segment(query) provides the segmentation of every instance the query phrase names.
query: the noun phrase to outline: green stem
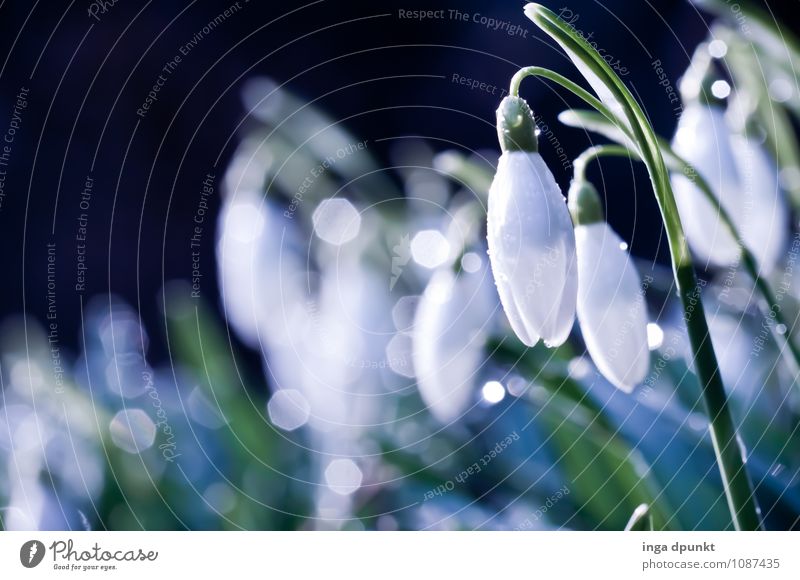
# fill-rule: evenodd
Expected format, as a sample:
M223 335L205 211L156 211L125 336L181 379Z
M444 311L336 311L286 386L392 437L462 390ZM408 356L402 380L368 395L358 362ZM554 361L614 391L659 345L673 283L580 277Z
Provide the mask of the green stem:
M574 175L576 180L586 180L586 166L592 161L602 157L612 156L623 157L639 160L640 158L636 152L622 145L597 145L586 150L575 159L573 164L574 170Z
M597 78L606 87L622 106L649 173L667 234L675 280L684 310L684 316L694 357L695 369L702 388L702 395L709 417L709 428L733 524L736 530L762 530L760 514L755 502L752 485L745 467L745 463L708 329L696 276L669 179L669 175L655 134L639 104L627 88L603 59L585 40L547 8L534 4L528 4L526 11L535 24L559 43L572 56L579 59Z
M529 66L521 69L513 76L510 83L509 94L512 96L518 96L521 83L526 77L533 76L545 78L561 86L580 98L590 106L602 114L612 123L617 124L618 120L602 102L590 93L572 81L561 75L549 69L536 66Z

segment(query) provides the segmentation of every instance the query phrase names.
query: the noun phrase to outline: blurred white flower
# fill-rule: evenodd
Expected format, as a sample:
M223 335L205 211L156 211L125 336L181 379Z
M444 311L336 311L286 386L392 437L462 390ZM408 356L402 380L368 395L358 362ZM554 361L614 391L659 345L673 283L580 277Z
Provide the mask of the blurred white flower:
M679 120L677 129L672 145L673 150L691 164L694 168L707 182L719 200L722 208L732 216L741 204L740 192L735 166L735 160L730 141L730 131L725 122L723 110L717 106L711 106L694 101L687 104ZM740 252L738 243L729 233L719 217L718 212L688 176L674 175L671 180L681 219L690 246L699 257L716 266L726 266L737 261Z
M227 320L246 343L254 347L273 341L284 342L287 332L286 313L293 310L292 305L301 294L297 287L301 270L295 254L291 226L272 203L256 192L238 191L226 197L220 214L217 245L217 259L220 290Z
M494 307L490 291L491 287L486 282L488 274L485 268L475 273L461 272L457 274L447 265L438 270L431 279L418 305L413 331L412 358L421 397L436 418L445 423L452 421L462 413L469 403L474 393L477 376L483 357L483 349Z
M779 184L777 163L772 159L761 144L750 138L740 135L733 135L731 144L740 178L742 205L733 216L743 240L748 249L752 252L763 274L769 274L784 256L788 242L789 222L789 212L786 198Z
M613 384L625 392L631 392L636 385L644 380L649 367L649 353L647 333L647 318L644 298L641 293L640 279L627 251L622 249L622 241L604 220L584 225L577 225L575 229L577 248L578 276L578 290L577 313L580 326L588 351L600 372Z
M575 266L575 240L572 222L562 194L553 176L535 149L535 134L532 143L523 141L522 131L533 131L535 126L529 107L522 99L506 97L498 110L498 129L504 149L489 193L488 212L488 242L491 265L501 301L512 328L523 343L533 347L541 337L547 346L558 346L567 339L574 322L577 281ZM523 150L513 148L516 143L522 143Z
M752 251L762 271L768 274L782 257L786 244L786 226L789 218L785 199L779 187L777 166L758 143L741 135L732 134L721 107L693 101L687 104L680 119L672 146L675 152L689 162L707 182L734 224L745 245ZM735 263L740 255L739 244L728 232L717 211L688 176L673 175L672 183L681 218L690 246L699 257L714 265L725 266Z

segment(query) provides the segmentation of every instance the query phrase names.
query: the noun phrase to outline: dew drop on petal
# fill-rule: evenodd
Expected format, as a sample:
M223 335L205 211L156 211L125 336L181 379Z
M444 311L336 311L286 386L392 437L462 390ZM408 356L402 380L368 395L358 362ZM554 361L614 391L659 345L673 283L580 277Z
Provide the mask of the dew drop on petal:
M484 400L491 404L495 404L498 403L504 399L506 393L505 389L501 383L497 381L490 381L485 384L482 389L482 396Z
M142 409L129 409L118 412L112 419L109 427L112 440L116 446L130 453L139 453L151 447L155 441L156 427L150 417Z
M314 211L312 218L315 233L319 238L328 243L337 246L342 245L352 240L358 235L361 224L361 216L353 205L347 199L336 198L323 200Z
M357 465L350 459L334 459L328 466L325 471L325 479L328 487L336 493L342 495L349 495L356 491L361 485L363 476L361 471Z
M627 251L629 247L627 243L625 242L621 242L619 245L620 250L625 251Z
M785 335L787 331L787 326L781 323L780 323L778 324L777 324L775 328L776 332L780 335Z
M652 351L660 348L663 343L664 333L660 326L655 323L648 323L646 328L648 345L649 349Z
M433 269L444 263L448 258L450 251L450 245L442 233L437 230L424 230L417 233L412 240L411 245L411 251L413 259L419 264L426 268Z
M267 408L270 419L274 425L281 429L288 431L292 431L301 427L308 422L310 415L310 405L306 398L300 391L293 389L281 389L272 395L268 403Z
M741 436L737 432L736 437L736 442L739 448L740 453L742 461L742 463L746 465L748 461L748 454L747 449Z

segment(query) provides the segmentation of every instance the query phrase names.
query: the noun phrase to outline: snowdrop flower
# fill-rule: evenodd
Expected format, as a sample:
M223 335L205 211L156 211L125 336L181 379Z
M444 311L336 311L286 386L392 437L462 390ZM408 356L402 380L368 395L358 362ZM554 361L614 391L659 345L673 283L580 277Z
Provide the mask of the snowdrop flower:
M449 264L435 272L421 298L416 311L412 343L412 358L421 397L434 416L443 423L448 423L458 418L468 405L473 395L478 372L483 359L483 349L495 305L491 295L491 287L487 285L488 273L484 267L473 273L462 271L457 274Z
M533 347L541 337L547 346L558 346L567 339L574 322L577 291L577 278L575 268L575 236L564 198L554 178L539 154L533 114L526 102L518 97L510 96L503 99L497 112L499 138L503 152L489 193L488 210L488 247L493 274L504 310L514 331L523 343Z
M754 255L763 275L770 273L784 256L788 241L789 223L789 212L786 198L779 184L777 164L769 155L762 146L753 139L742 135L732 135L731 143L740 180L742 205L733 217L745 245Z
M763 273L769 273L783 255L787 241L788 211L785 198L778 184L776 164L756 142L741 135L732 134L720 106L713 104L702 104L695 99L687 104L679 122L673 145L675 152L689 162L707 182L732 220L742 241L753 254ZM719 217L716 210L688 176L677 175L671 178L682 221L691 247L701 258L717 266L726 266L736 262L740 253L739 243L731 236Z
M741 205L741 201L735 167L736 163L730 141L730 133L724 118L724 111L717 105L703 104L696 99L687 104L679 120L672 147L676 153L690 163L710 186L717 197L722 208L732 216ZM682 223L690 246L698 256L709 263L723 267L732 264L739 258L740 250L738 242L730 235L719 217L717 210L688 176L675 174L671 180Z
M241 339L251 346L256 347L265 342L285 341L289 329L287 312L293 311L293 307L301 293L298 286L301 269L294 251L293 233L275 205L256 191L242 190L228 193L221 209L216 249L221 298L225 309L226 317Z
M647 338L647 314L639 276L621 239L610 227L603 217L598 193L592 185L585 181L574 181L569 192L569 206L575 223L578 281L577 315L587 349L600 372L615 386L628 393L644 379L649 367L649 352Z

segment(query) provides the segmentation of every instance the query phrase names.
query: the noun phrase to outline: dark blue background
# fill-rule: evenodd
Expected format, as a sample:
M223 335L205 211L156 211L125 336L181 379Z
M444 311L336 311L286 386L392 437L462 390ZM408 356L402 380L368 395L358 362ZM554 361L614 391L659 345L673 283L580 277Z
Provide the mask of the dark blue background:
M97 151L89 228L88 287L85 297L111 291L138 305L149 328L160 326L158 295L164 279L189 278L191 263L187 242L203 177L221 155L219 177L236 144L231 132L244 117L238 90L246 78L265 74L282 82L295 77L286 87L308 100L353 83L361 83L324 97L316 103L337 119L353 116L346 124L357 136L371 140L409 134L448 139L471 148L498 148L492 124L498 97L451 83L454 72L505 87L517 66L537 64L580 78L565 58L522 14L522 2L320 2L264 27L267 22L304 4L250 1L194 48L165 85L150 113L142 121L135 115L162 66L230 1L183 3L118 1L97 23L86 14L91 2L3 2L0 6L0 48L5 59L0 78L0 128L5 129L19 87L30 88L29 104L14 146L0 222L3 274L0 318L25 311L41 319L45 311L46 242L58 243L58 300L62 342L75 345L79 335L80 301L73 289L78 196ZM651 62L659 58L674 85L687 66L692 49L706 35L706 22L686 0L649 2L572 0L549 5L556 10L567 4L580 18L575 26L589 33L632 72L624 79L637 91L660 134L672 133L676 118L663 87L659 86ZM658 215L643 171L632 173L628 162L608 161L603 174L611 222L641 258L666 260ZM558 124L555 116L575 100L535 80L526 81L522 91L573 157L590 144L586 135ZM418 22L396 18L398 9L459 9L517 23L530 31L527 38L491 31L476 23L441 20ZM542 148L562 186L570 179L546 145ZM405 79L364 81L390 75L444 75L447 79ZM208 266L203 290L215 303L213 270ZM798 2L780 2L771 6L789 15ZM378 144L372 150L388 164L387 151ZM204 238L211 256L211 231ZM56 196L60 198L52 236ZM425 106L453 108L453 113Z

